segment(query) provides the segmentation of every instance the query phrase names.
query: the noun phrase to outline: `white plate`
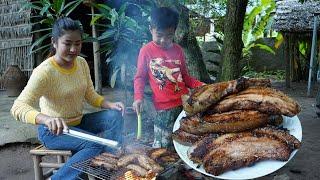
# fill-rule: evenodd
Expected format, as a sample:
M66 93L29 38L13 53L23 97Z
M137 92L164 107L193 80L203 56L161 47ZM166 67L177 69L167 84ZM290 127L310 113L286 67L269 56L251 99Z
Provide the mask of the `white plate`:
M190 146L185 146L174 140L173 139L174 146L178 154L183 161L188 165L199 172L209 176L221 179L251 179L256 178L267 175L279 169L292 159L292 157L296 154L297 150L294 150L291 154L289 160L285 162L273 160L267 160L256 163L250 167L245 167L235 170L228 171L218 176L215 176L206 172L202 166L197 168L198 165L193 163L188 157L187 153ZM302 130L300 121L297 116L291 118L289 117L283 116L283 127L288 129L290 132L290 134L294 136L301 142L302 138ZM186 116L184 111L182 111L176 120L173 129L175 132L180 126L180 122L181 118Z

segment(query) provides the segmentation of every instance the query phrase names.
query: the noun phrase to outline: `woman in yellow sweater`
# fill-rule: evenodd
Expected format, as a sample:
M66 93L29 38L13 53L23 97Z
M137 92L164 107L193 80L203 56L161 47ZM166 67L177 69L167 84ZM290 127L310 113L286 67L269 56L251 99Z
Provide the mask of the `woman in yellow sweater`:
M73 129L84 132L94 134L98 134L106 138L115 140L121 143L123 139L121 135L123 124L123 119L124 105L120 102L110 102L95 92L86 60L79 56L82 44L82 29L80 23L69 18L65 17L57 20L53 26L52 33L53 56L48 58L35 68L26 86L14 103L11 112L16 120L24 122L38 125L38 138L48 149L63 149L72 151L73 155L59 171L52 176L51 179L68 180L75 179L79 176L80 172L71 168L71 164L90 158L104 151L104 147L94 143L79 139L62 134L63 130ZM107 110L83 115L82 113L85 101L93 106L102 108ZM34 107L39 101L40 112Z

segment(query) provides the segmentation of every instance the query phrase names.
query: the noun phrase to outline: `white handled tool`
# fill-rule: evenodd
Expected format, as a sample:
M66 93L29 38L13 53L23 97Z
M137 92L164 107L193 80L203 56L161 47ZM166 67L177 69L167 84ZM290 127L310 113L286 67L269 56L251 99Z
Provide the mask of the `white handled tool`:
M106 139L92 135L77 131L69 129L68 131L63 131L63 134L71 136L82 139L98 143L104 145L108 146L109 147L118 149L118 142L113 140L107 139Z

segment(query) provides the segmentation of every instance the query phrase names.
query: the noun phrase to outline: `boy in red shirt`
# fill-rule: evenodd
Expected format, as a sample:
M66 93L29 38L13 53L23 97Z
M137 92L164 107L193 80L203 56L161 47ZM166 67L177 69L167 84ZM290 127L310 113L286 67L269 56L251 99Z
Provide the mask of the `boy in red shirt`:
M174 122L182 110L182 103L181 96L189 92L188 88L195 88L204 84L203 83L190 76L187 69L183 50L179 45L173 42L173 40L178 23L178 13L166 7L155 8L151 13L151 20L150 31L152 35L152 41L143 46L140 51L137 63L137 71L134 80L134 98L133 107L136 112L141 112L144 91L146 80L148 80L153 93L153 101L157 114L154 120L154 147L173 147L171 135L172 133Z

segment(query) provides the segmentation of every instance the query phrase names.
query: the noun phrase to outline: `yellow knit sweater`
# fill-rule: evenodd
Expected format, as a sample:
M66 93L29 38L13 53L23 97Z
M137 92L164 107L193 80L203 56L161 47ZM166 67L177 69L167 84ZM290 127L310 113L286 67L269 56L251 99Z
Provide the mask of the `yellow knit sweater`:
M11 112L16 120L28 123L35 124L35 118L40 112L35 109L35 104L39 102L41 113L53 117L58 117L65 118L68 125L73 126L80 124L83 109L85 101L96 107L100 107L104 99L104 98L95 92L91 78L88 65L83 57L77 57L74 62L74 66L70 69L63 69L54 61L53 57L50 57L33 70L33 72L26 86L14 103Z

